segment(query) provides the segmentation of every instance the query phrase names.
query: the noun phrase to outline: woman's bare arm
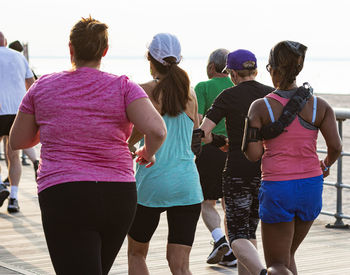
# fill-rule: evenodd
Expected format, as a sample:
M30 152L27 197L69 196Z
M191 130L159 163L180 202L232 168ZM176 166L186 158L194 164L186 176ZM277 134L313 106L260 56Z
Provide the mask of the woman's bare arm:
M261 113L262 115L263 108L266 108L262 100L261 99L257 99L259 100L254 101L251 105L248 112L249 124L250 127L261 129L263 125L262 124ZM247 158L247 159L254 162L259 161L263 154L263 148L262 141L258 141L256 142L249 142L247 146L247 150L244 153Z
M327 102L321 99L318 101L324 106L325 110L324 115L319 128L325 140L327 148L327 155L324 161L324 165L329 167L337 160L342 150L342 143L338 131L335 114L333 110ZM329 175L329 169L323 172L325 177ZM321 161L321 166L324 171L325 167L322 167L323 163Z
M204 119L200 127L204 132L205 135L201 142L203 142L207 144L212 142L213 140L212 135L212 131L215 127L217 125L213 121L206 117L204 117Z
M31 114L27 114L19 111L17 115L13 125L11 129L10 134L9 140L11 148L14 150L24 149L32 147L39 143L39 133L38 126L35 120L35 116Z
M140 85L144 90L149 97L149 98L153 105L159 113L161 112L160 107L160 105L156 103L153 99L152 92L156 84L156 81L151 81ZM131 152L135 152L136 151L134 145L141 140L144 136L136 127L133 127L133 129L131 135L128 140L128 145Z
M155 159L154 155L160 147L164 141L166 137L166 126L162 118L151 102L148 98L141 98L137 99L128 105L127 109L127 113L129 120L133 123L135 128L145 137L145 144L143 148L136 153L144 160L141 160L140 164L153 163Z

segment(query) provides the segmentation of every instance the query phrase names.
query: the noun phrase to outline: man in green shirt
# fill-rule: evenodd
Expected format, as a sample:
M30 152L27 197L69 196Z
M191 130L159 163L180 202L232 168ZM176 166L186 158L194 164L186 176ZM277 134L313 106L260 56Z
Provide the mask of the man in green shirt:
M237 262L221 228L221 221L220 216L215 208L217 199L222 198L222 172L224 168L227 155L214 145L208 144L203 146L201 155L197 157L196 162L200 177L204 198L202 205L202 217L205 224L211 233L214 240L214 246L212 251L208 257L207 263L212 264L218 264L229 266L235 266ZM221 73L226 65L226 61L229 51L225 49L217 49L210 54L207 67L207 73L209 80L198 83L195 87L195 90L198 102L198 114L201 121L207 111L211 106L216 97L224 90L234 85L226 73ZM223 118L213 130L213 133L227 136L225 125L225 121Z

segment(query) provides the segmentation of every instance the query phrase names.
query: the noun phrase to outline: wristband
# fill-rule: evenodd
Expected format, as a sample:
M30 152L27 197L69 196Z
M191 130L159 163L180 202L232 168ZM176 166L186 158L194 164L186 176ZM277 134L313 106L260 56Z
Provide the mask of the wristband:
M324 160L321 161L322 163L325 168L323 170L324 172L328 171L331 166L326 166Z

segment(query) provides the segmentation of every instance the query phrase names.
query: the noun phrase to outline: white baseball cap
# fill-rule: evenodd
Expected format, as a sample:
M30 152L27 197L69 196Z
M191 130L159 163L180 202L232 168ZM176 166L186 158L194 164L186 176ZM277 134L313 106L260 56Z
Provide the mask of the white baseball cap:
M181 59L181 47L179 41L176 36L168 33L159 33L154 36L148 48L149 52L153 58L159 62L164 65L170 65L163 59L167 57L172 57L176 58L176 63L179 63Z

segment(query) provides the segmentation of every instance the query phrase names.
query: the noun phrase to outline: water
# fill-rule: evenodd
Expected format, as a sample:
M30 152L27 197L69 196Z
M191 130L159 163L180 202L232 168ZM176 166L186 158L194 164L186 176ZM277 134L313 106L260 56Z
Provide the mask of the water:
M306 59L303 70L298 77L298 86L305 82L309 82L314 89L314 93L341 94L350 94L350 87L346 81L350 74L350 59L341 60L331 59ZM149 64L146 58L142 57L107 57L102 60L101 70L120 75L124 74L137 83L142 83L151 80ZM31 66L37 74L41 75L54 72L57 72L71 68L69 57L31 57L30 62ZM184 58L180 65L188 74L191 80L192 87L199 82L207 79L206 71L207 57L192 57L190 58ZM268 85L272 85L271 78L265 68L267 62L267 58L258 58L258 71L257 81L261 82Z

